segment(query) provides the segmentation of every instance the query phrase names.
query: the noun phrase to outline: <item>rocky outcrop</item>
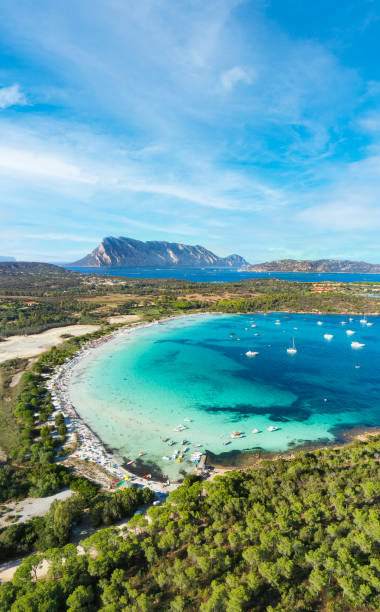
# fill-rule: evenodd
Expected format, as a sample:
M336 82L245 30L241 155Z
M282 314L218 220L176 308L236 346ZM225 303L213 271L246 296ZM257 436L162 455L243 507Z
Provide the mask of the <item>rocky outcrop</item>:
M124 266L137 267L149 266L160 267L233 267L244 266L248 264L241 256L234 254L224 258L219 257L205 248L199 245L192 246L179 243L172 243L161 241L149 241L145 242L124 237L107 237L102 240L101 244L88 255L71 265L83 267L102 267L111 266L120 267Z

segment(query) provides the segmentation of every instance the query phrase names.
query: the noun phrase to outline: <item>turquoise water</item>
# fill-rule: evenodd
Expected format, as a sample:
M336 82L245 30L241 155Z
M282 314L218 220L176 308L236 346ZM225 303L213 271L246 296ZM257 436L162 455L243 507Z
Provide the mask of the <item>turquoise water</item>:
M197 450L208 450L215 454L260 449L266 451L284 451L308 442L334 442L343 430L355 426L378 426L380 421L380 320L376 317L368 317L371 327L361 324L357 315L351 323L347 317L332 315L292 315L275 313L267 315L204 315L187 317L133 331L94 349L74 369L70 382L70 392L75 406L79 413L108 446L115 450L118 456L128 459L139 457L140 451L145 453L137 462L138 471L146 473L166 474L174 478L193 467L189 460L191 453ZM184 438L189 448L182 462L163 460L163 455L172 456L174 450L181 447ZM294 336L297 353L291 356L286 350L292 343ZM230 439L233 430L244 431L244 438ZM355 350L351 348L351 341L363 343L365 347ZM173 432L178 424L189 426L185 432ZM161 440L168 437L177 443L170 447ZM259 352L254 358L244 354L249 350ZM267 431L272 425L278 427L278 431ZM324 338L326 333L333 335L331 341ZM352 335L345 334L347 329L354 331ZM255 427L261 433L251 433Z

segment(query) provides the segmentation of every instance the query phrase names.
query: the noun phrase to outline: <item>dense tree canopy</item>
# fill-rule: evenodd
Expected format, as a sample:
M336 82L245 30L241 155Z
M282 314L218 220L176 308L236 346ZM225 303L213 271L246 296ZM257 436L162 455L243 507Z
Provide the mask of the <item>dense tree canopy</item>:
M0 589L0 611L81 610L128 611L135 612L155 610L216 612L317 610L338 611L378 610L380 606L380 525L379 511L380 485L379 472L380 438L367 442L358 442L346 447L299 453L291 460L263 461L257 469L246 472L233 471L205 483L194 477L186 478L183 485L171 494L168 502L161 507L153 507L148 511L149 521L139 514L133 518L127 531L111 528L99 531L83 543L86 554L80 556L72 545L52 549L43 554L50 562L48 580L32 581L33 572L41 559L28 560L17 570L14 580ZM116 518L111 508L103 504L101 495L93 507L95 516L108 523ZM48 521L58 521L60 527L55 533L54 547L65 539L65 517L56 518L56 508L50 512ZM116 494L111 503L118 509L119 503Z

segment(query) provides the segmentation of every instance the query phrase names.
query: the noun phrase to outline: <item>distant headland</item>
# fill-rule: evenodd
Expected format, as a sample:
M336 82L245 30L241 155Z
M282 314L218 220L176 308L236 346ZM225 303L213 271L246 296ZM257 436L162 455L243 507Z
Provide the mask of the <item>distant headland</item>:
M340 260L330 259L308 260L283 259L246 266L243 271L262 272L292 272L315 273L367 273L380 274L380 265L360 261Z

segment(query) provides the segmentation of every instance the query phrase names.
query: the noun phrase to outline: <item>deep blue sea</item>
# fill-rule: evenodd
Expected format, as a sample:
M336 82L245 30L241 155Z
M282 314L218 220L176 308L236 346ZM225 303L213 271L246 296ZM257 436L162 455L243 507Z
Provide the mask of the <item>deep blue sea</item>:
M96 348L75 367L70 382L71 397L78 412L110 447L121 457L137 460L143 472L167 473L172 479L191 468L190 455L197 450L234 454L249 451L285 451L304 444L334 442L343 431L358 426L380 426L380 317L368 317L368 325L360 316L316 315L272 313L267 315L196 315L180 318L126 333ZM172 458L173 452L184 447L188 448L180 462ZM243 431L243 437L236 439L230 437L234 430ZM297 352L293 355L287 352L294 339ZM174 431L180 423L188 428L181 432ZM352 347L351 342L359 342L360 348ZM175 443L168 447L165 437ZM245 355L249 351L256 352L255 356Z
M352 282L364 281L375 282L380 282L380 275L368 274L358 274L332 273L326 274L273 272L269 273L256 273L240 271L236 268L229 269L221 268L182 268L122 267L108 267L104 268L88 267L64 266L68 269L82 273L94 273L102 275L116 276L136 278L168 278L181 279L196 282L228 282L256 278L276 278L284 280L302 282L312 282L329 281Z

